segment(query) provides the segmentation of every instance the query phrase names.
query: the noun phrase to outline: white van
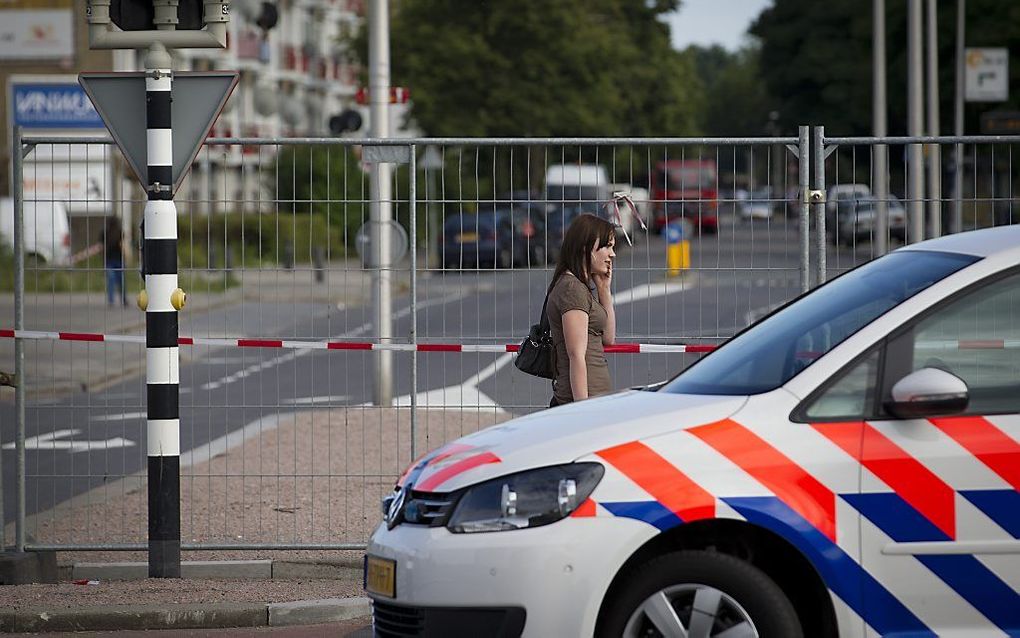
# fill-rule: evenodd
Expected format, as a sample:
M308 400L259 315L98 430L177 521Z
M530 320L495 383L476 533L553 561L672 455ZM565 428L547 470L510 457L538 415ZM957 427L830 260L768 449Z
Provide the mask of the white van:
M24 239L26 256L33 256L49 264L67 264L70 259L70 232L67 212L63 203L46 201L32 202L25 201L23 205L25 235ZM14 241L14 209L12 197L0 198L0 242L12 248Z
M606 213L601 208L611 197L611 184L604 166L592 164L555 164L548 167L546 175L546 199L549 204L556 205L579 204L590 212L603 215Z

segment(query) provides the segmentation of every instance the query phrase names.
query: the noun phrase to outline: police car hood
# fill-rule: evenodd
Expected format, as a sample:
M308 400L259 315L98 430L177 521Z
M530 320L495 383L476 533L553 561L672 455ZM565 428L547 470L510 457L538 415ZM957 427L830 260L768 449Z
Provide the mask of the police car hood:
M734 414L746 401L746 397L671 394L662 392L629 391L574 403L507 421L459 439L424 456L406 472L400 484L411 483L416 491L448 492L489 479L533 468L566 463L601 450L636 440L724 419Z

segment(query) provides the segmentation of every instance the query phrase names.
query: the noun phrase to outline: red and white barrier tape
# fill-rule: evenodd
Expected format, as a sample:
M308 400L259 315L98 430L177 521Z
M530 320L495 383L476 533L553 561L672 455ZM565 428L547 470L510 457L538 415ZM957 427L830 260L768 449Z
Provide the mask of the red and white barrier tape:
M201 345L225 347L301 349L442 352L491 352L495 353L516 352L520 347L516 344L459 344L425 343L413 344L335 341L288 340L255 338L227 339L223 338L179 337L179 346ZM112 335L85 333L0 329L0 338L18 338L36 340L53 340L79 342L96 342L145 344L145 337L140 335ZM623 343L605 347L605 353L647 354L652 353L704 353L713 351L718 345L706 344L679 345L663 344ZM915 347L928 349L961 350L1013 349L1020 348L1020 340L935 340L916 343ZM816 358L824 353L803 353L804 358Z
M341 341L320 341L261 339L234 339L179 337L179 346L203 345L225 347L298 349L398 351L441 352L492 352L496 353L517 352L519 344L449 344L429 343L409 344ZM0 338L13 338L86 342L130 343L145 345L145 337L138 335L107 335L101 334L0 329ZM677 345L625 343L605 347L606 353L703 353L713 351L717 346L708 344L690 345Z

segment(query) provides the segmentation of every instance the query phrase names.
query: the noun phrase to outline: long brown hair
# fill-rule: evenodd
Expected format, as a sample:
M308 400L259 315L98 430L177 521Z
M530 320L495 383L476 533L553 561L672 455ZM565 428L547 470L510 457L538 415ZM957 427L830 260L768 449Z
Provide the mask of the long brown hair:
M589 285L589 261L591 252L598 246L608 245L615 237L615 229L611 223L590 213L585 213L576 217L570 224L564 236L559 254L558 260L548 289L550 292L564 272L571 271L584 285Z

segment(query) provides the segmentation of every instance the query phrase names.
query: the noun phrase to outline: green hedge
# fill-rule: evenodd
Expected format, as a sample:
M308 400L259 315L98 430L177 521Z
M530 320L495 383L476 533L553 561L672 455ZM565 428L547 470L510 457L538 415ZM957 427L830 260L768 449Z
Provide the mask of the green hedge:
M231 263L234 267L284 264L288 262L299 264L312 263L314 249L321 249L328 260L341 258L347 255L345 243L353 246L353 234L345 236L345 226L339 226L323 215L281 212L277 214L248 214L180 215L178 219L179 261L180 268L222 268L227 249L231 254Z

